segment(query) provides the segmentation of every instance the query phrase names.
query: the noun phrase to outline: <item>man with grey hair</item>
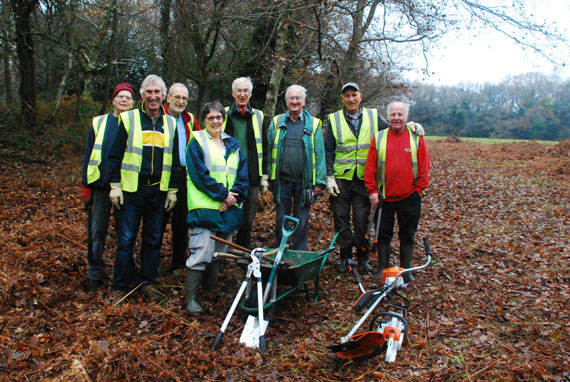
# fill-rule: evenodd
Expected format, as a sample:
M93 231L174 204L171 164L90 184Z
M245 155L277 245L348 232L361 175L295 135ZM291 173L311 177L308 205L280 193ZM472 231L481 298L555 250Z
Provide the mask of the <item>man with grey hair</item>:
M162 102L166 94L166 86L163 80L155 75L148 75L141 85L142 103L140 107L120 114L117 137L110 150L110 196L117 218L117 233L118 241L115 259L113 282L113 299L117 302L123 300L129 289L135 273L133 251L140 224L142 219L142 233L140 282L144 294L153 301L158 302L166 299L164 295L151 286L156 280L161 246L163 212L172 210L177 200L176 196L179 180L171 169L180 166L176 121L173 117L165 113Z
M380 269L379 274L381 278L383 269L390 267L390 256L391 242L396 214L398 218L400 249L400 266L404 268L410 268L415 244L415 235L420 218L423 191L429 186L429 178L430 162L429 153L423 137L416 134L406 124L409 112L409 104L401 102L393 102L388 107L388 116L390 127L377 133L372 140L368 154L364 177L364 181L372 206L382 208L378 240ZM404 276L404 283L414 282L413 276L407 272Z
M268 190L268 176L265 172L267 156L267 138L263 131L263 111L251 107L250 102L253 86L251 80L246 77L241 77L234 80L232 84L232 94L234 101L226 110L226 117L223 127L224 132L237 139L241 151L247 159L249 184L249 189L247 197L243 205L243 220L236 235L236 243L247 248L251 248L251 237L253 222L256 213L259 191L263 194Z
M288 111L273 118L268 133L269 152L271 152L271 163L268 169L273 186L273 195L276 205L276 248L280 244L282 237L282 226L285 215L291 215L299 219L299 224L293 238L290 248L294 250L307 250L309 212L311 206L322 193L326 185L326 174L325 155L321 121L311 115L304 108L306 97L306 89L298 85L292 85L286 89L285 98Z

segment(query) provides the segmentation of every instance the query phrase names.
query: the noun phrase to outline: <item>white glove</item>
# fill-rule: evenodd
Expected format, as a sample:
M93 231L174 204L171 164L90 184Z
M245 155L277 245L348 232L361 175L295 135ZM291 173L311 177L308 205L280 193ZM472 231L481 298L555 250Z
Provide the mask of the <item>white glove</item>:
M269 188L268 175L262 175L260 182L261 192L262 196L263 195L267 192Z
M176 188L169 188L169 189L166 196L165 205L166 212L170 212L174 207L176 204L177 200L177 196L176 196L178 189Z
M122 190L121 185L120 183L110 183L111 190L109 196L112 203L117 209L120 209L123 203L123 194Z
M419 136L423 136L425 135L425 131L423 127L418 123L413 122L409 122L405 125L408 127L416 134Z
M335 197L339 195L340 193L340 191L337 184L335 179L334 176L328 176L327 179L327 191L331 196Z

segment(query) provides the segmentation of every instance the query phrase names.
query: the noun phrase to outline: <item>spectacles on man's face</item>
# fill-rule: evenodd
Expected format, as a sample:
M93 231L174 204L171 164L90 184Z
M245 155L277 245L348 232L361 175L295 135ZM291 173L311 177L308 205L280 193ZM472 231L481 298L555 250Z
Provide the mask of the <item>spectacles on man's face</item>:
M234 91L235 93L240 95L242 94L246 95L250 94L250 90L246 88L244 89L237 89Z
M207 121L212 122L218 120L223 120L223 119L222 115L215 115L213 116L207 116L206 119Z
M118 95L114 97L118 99L118 100L122 100L131 101L134 99L131 96L127 95Z
M304 98L299 96L291 96L287 98L287 100L292 101L299 101L304 100Z
M188 101L188 97L177 95L172 97L179 102L182 102L187 103Z

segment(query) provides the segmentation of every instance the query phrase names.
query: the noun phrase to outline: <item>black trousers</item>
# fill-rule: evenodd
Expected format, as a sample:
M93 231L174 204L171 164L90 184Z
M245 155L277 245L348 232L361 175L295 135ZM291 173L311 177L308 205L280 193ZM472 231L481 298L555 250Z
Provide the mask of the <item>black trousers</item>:
M419 193L413 192L410 196L402 200L395 202L382 202L382 213L379 232L379 243L382 244L390 243L393 235L393 230L396 214L398 221L399 229L398 236L400 240L400 244L411 244L415 243L415 236L419 222L421 213L421 206L422 198Z
M188 212L187 195L186 172L185 167L179 167L174 170L180 172L176 175L185 180L178 186L180 187L177 193L177 203L171 212L164 212L162 229L163 235L169 219L171 219L172 237L172 250L173 248L171 268L185 268L185 263L187 258L186 253L188 246L188 231L187 220Z

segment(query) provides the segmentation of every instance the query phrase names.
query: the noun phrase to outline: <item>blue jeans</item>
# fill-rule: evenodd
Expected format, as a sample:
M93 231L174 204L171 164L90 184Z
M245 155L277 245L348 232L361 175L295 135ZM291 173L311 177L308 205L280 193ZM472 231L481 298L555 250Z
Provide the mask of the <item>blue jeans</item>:
M148 186L140 185L137 192L124 192L124 204L118 212L117 234L118 242L114 268L113 289L128 291L130 282L134 279L135 271L135 265L133 255L133 250L140 225L142 219L141 267L140 282L144 284L155 283L160 256L162 223L166 193L160 190L159 185Z
M104 276L104 269L105 265L103 259L103 255L105 247L105 240L107 236L111 205L109 194L109 189L101 188L94 188L92 193L93 201L91 220L91 231L92 257L88 259L88 279L98 281L103 280Z
M301 183L295 183L281 180L280 184L281 192L279 202L276 207L276 241L275 248L280 245L282 238L282 231L284 216L287 215L295 217L299 219L299 223L292 240L290 245L290 250L307 250L308 230L308 222L310 210L310 205L302 205L303 194L306 192Z

